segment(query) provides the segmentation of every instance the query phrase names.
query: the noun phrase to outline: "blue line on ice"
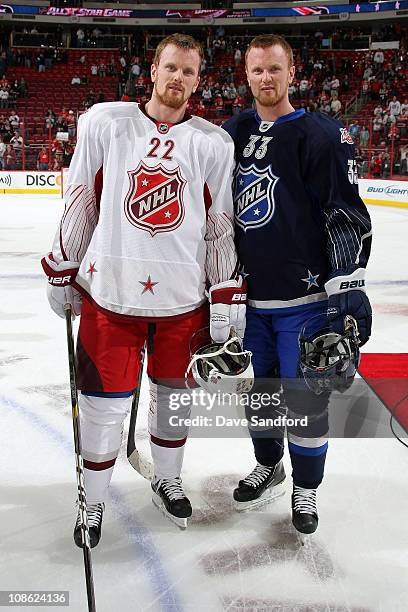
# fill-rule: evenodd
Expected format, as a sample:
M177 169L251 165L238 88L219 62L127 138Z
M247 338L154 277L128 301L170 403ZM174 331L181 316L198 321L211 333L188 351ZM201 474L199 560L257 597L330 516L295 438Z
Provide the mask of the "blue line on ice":
M131 542L135 544L139 554L141 549L143 556L148 561L142 565L149 578L152 590L156 598L158 607L164 612L181 612L182 608L178 596L169 580L166 570L161 562L159 553L155 547L148 530L143 524L133 513L129 512L119 492L112 488L111 495L117 507L117 511L129 534ZM39 431L55 441L64 450L65 454L72 456L73 452L73 443L69 439L32 410L22 404L0 394L0 405L24 418Z

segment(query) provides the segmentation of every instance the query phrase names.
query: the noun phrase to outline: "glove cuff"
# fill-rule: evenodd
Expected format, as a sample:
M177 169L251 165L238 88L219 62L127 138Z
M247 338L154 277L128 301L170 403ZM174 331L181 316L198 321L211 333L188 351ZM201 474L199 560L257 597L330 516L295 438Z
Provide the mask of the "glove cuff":
M78 264L69 261L55 262L51 252L50 254L41 259L41 264L46 275L47 275L49 284L55 286L64 287L73 283L79 269Z
M246 282L241 278L237 280L233 279L212 286L209 291L209 298L210 304L246 304L247 299L246 286Z
M353 290L359 290L365 293L366 292L365 285L365 268L358 268L348 275L343 275L335 276L325 283L325 289L328 296L347 292Z

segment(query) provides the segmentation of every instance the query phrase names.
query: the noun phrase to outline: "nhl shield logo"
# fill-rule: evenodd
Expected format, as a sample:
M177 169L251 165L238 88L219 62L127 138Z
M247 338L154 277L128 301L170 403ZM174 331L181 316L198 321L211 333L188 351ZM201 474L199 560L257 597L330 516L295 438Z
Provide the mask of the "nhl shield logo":
M148 232L153 236L158 233L171 231L175 229L183 222L184 214L183 193L186 182L181 175L179 168L169 170L160 165L154 167L146 166L142 160L135 170L128 171L130 186L125 201L125 213L129 222L135 226Z
M263 226L270 220L274 213L275 205L273 192L276 184L280 178L273 175L270 167L260 170L253 164L247 167L238 166L235 174L234 183L235 221L245 231Z

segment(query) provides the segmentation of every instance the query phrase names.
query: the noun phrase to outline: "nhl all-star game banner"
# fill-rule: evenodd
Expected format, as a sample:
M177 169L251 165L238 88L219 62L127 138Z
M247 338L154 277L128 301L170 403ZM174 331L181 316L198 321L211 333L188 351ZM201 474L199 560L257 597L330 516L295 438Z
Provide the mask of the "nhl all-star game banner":
M0 13L25 14L42 15L60 17L103 17L126 18L175 18L204 19L256 17L305 17L346 13L350 14L361 13L381 13L385 11L408 9L408 0L393 0L373 3L360 3L333 5L328 6L324 5L293 7L285 7L233 10L224 9L212 10L171 10L149 9L139 10L115 8L46 7L32 6L28 4L0 4Z

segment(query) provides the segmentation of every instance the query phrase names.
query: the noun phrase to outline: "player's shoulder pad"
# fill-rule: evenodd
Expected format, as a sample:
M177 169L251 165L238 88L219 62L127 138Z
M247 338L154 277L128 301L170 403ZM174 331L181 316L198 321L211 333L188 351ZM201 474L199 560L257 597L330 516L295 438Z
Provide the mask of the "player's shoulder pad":
M254 109L245 109L245 110L229 119L223 123L222 128L229 133L234 141L240 129L245 122L253 120L255 116L255 112Z
M212 123L205 119L197 116L193 115L190 121L190 124L192 128L200 132L212 143L216 146L227 146L233 144L232 140L229 134L221 127Z
M92 107L79 117L79 121L82 126L87 124L95 130L101 130L114 120L119 118L133 116L138 112L138 105L134 102L126 102L118 101L116 102L111 102L95 103Z
M305 113L305 122L304 124L309 136L313 136L313 141L316 141L319 145L330 144L335 146L340 145L353 145L353 141L347 129L342 122L334 118L319 112Z

